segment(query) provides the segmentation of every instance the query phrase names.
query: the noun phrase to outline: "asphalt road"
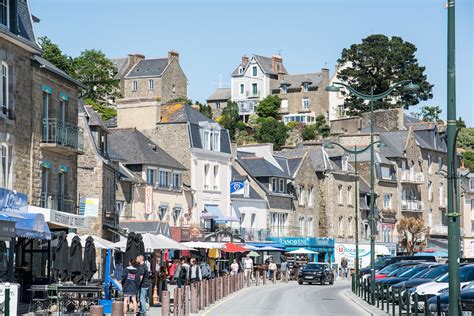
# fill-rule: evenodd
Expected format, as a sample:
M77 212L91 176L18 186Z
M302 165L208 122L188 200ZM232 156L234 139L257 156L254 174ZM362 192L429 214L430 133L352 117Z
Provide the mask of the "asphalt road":
M283 315L336 315L340 316L347 315L355 316L368 314L343 294L344 290L350 289L350 282L346 281L336 281L334 285L299 285L295 282L291 282L287 284L270 285L250 288L237 293L232 297L219 303L201 314L208 316L229 315L249 315L253 316L266 315L278 316Z

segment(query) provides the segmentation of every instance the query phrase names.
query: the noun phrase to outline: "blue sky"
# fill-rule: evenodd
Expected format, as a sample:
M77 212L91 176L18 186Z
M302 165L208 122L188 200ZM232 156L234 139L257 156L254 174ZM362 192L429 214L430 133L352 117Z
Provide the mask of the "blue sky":
M230 83L230 73L239 63L243 54L250 55L254 53L267 56L281 51L287 70L291 73L315 72L326 66L333 72L336 61L343 49L371 34L379 33L391 36L400 36L416 45L418 62L425 67L428 79L434 86L434 98L422 104L442 106L445 115L446 101L446 57L447 11L444 7L446 0L334 0L292 1L244 0L233 1L221 0L177 0L171 1L117 0L30 0L31 12L42 20L36 26L37 37L47 35L69 55L76 56L83 50L89 48L100 49L110 57L123 57L130 53L142 53L148 57L165 57L168 50L174 49L180 53L180 61L189 81L188 95L191 99L203 102L217 86L221 74L223 83ZM474 109L473 52L474 6L472 0L456 0L456 31L457 116L462 116L469 126L474 126Z

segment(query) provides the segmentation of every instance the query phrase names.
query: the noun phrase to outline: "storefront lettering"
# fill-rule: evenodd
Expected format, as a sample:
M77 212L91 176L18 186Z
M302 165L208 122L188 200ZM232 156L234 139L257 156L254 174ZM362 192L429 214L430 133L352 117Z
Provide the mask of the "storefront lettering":
M51 214L51 218L52 218L51 222L66 226L79 227L83 228L87 228L88 226L84 217L80 217L76 215L71 214L71 215L59 212L52 210Z

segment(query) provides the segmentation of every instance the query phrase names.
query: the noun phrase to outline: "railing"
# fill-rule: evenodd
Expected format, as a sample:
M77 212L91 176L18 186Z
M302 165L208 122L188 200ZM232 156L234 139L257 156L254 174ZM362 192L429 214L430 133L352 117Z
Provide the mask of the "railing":
M253 114L255 112L256 102L252 101L238 101L238 107L239 115L249 114Z
M241 228L240 231L240 235L244 240L249 241L265 241L270 235L270 231L266 229L257 229Z
M83 130L77 126L71 124L57 119L47 119L43 119L42 139L42 143L56 144L72 148L79 151L83 151Z
M260 95L260 90L256 90L258 91L246 91L246 96L249 97L259 97Z
M408 172L404 172L402 173L401 182L412 183L423 183L424 181L424 174L421 172L412 173Z
M40 199L40 207L75 214L77 213L76 209L75 200L71 196L61 195L56 195L44 192L42 191Z
M404 211L423 211L424 207L424 205L422 201L412 200L402 200L401 205L401 210Z

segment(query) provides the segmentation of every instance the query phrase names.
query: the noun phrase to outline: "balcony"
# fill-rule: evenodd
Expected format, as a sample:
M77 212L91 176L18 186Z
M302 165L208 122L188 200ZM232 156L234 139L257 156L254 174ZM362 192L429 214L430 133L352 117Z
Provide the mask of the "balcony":
M422 212L424 208L424 205L422 201L412 200L402 200L401 205L401 211L416 212Z
M436 225L432 225L434 226L429 227L429 231L430 235L447 235L448 233L448 227L446 226Z
M246 91L246 96L250 98L256 98L260 97L260 90L255 90L257 91Z
M75 201L71 196L58 195L42 192L40 199L40 207L59 211L73 214L77 214L77 211Z
M77 154L83 152L83 130L75 125L56 119L43 119L42 126L42 138L40 147L49 149L56 152L69 155Z
M402 172L401 182L404 183L409 183L420 184L424 183L424 175L422 172L418 172L414 173L404 172L403 174Z
M253 114L255 113L256 101L254 100L250 100L246 101L238 101L237 104L238 102L239 115L248 115Z
M265 241L270 235L270 231L266 229L257 229L241 228L240 231L240 236L246 241Z

